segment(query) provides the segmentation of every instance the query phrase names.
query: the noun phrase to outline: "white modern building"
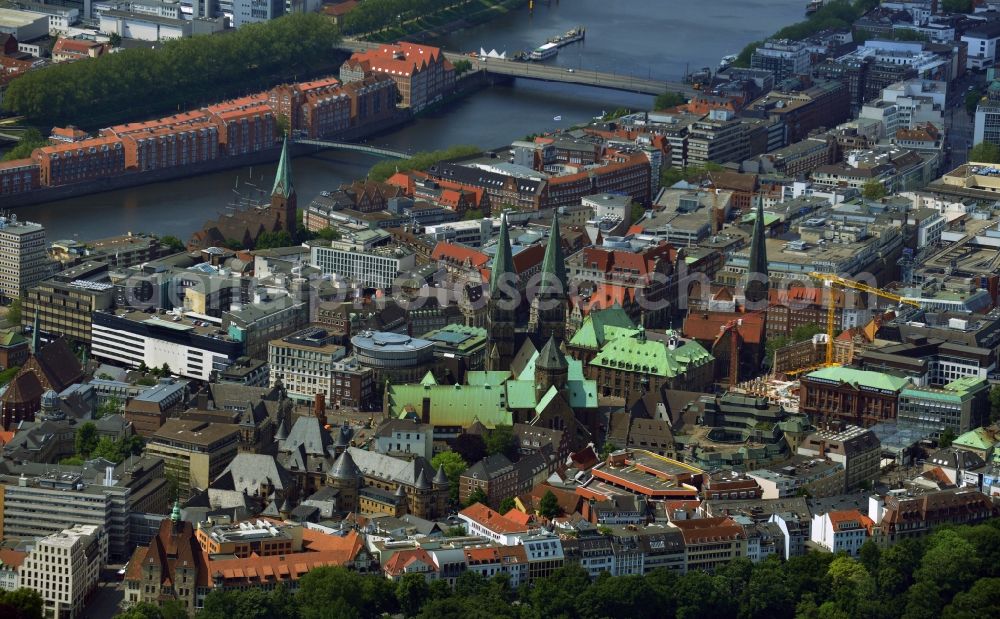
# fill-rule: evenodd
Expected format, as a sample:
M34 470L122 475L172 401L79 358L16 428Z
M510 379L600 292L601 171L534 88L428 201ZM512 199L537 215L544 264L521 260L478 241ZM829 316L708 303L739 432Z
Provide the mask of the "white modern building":
M108 10L100 12L100 31L106 34L117 34L123 38L156 42L177 39L191 36L191 22L187 20L161 16L153 14L123 11L119 10Z
M988 102L978 106L975 115L973 138L973 144L978 144L985 141L995 144L1000 145L1000 105L994 102Z
M44 537L36 542L33 549L25 559L21 569L21 586L38 591L42 598L44 606L43 613L46 617L73 619L83 616L85 598L97 587L101 566L107 554L107 537L101 527L93 525L76 525L58 533Z
M358 286L385 289L391 288L398 275L413 270L415 266L415 254L407 248L382 246L364 250L351 242L332 241L330 246L314 245L310 248L309 264L317 268L325 275L329 274Z
M332 402L332 382L335 364L345 358L346 350L344 346L335 343L335 337L322 328L310 327L283 338L271 340L268 349L268 362L272 385L280 379L290 398L311 402L317 394L322 394L328 402Z
M117 364L136 367L142 364L149 368L168 366L173 374L207 382L215 371L224 371L243 354L243 344L232 337L222 328L221 319L190 313L152 314L136 311L118 311L114 312L97 312L93 315L91 351L94 357Z
M19 298L25 290L37 284L49 275L49 261L47 255L46 238L44 228L39 224L27 221L20 221L14 214L9 217L0 217L0 294L8 298Z
M789 77L807 72L811 63L811 56L807 44L801 41L781 40L769 40L755 50L751 57L751 68L766 70L773 72L776 83Z
M874 523L869 517L856 510L841 510L820 514L815 514L812 521L810 539L813 543L823 547L833 553L843 552L852 557L857 557L861 547L870 536Z
M470 247L481 247L494 237L495 231L499 229L499 218L492 219L488 218L483 219L452 222L426 226L424 230L427 237L436 242L444 241L461 244Z
M967 68L975 70L984 69L995 66L997 50L997 43L1000 38L1000 24L991 22L973 28L962 35L961 41L967 43L968 47L967 58Z
M394 419L386 422L379 427L375 435L375 449L378 453L387 454L399 453L410 454L416 454L430 460L433 456L433 426L429 424L422 424L410 419Z

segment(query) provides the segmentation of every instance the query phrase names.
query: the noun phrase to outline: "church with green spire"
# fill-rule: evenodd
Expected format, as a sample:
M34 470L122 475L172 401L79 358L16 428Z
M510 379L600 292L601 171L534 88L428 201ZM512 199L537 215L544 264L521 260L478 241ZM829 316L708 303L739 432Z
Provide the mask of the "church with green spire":
M487 369L495 371L509 370L517 352L521 350L525 342L530 340L534 350L541 350L551 337L562 348L566 333L566 320L568 309L568 281L558 215L553 218L540 272L526 280L517 271L513 260L508 220L505 215L501 217L501 224L489 279L486 323L489 339L487 346Z
M762 200L758 200L751 240L744 292L747 309L752 311L765 309L769 296L769 274L766 250L766 237L764 215Z
M272 189L270 205L272 210L276 211L280 219L278 223L280 229L286 231L294 238L296 229L297 196L292 182L290 169L291 159L288 153L288 140L287 135L283 141L279 163L275 175L274 185Z

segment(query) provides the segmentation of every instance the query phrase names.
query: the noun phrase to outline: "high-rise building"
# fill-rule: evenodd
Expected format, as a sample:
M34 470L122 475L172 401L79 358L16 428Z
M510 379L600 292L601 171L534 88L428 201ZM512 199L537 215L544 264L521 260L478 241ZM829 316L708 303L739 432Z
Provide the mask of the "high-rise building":
M771 71L774 75L775 82L779 82L787 78L807 72L811 63L811 55L807 44L801 41L781 40L769 40L755 50L751 57L751 68Z
M1000 145L1000 103L991 101L977 107L974 126L973 143L978 144L985 141L993 144Z
M44 228L39 224L27 221L19 221L15 214L8 217L0 217L0 294L7 298L19 298L26 289L39 283L48 275L48 260L46 252L46 238Z
M41 595L44 605L43 616L71 619L83 616L85 598L96 589L99 578L101 565L107 556L107 537L101 526L77 524L70 528L38 540L22 565L20 575L20 586L37 591Z

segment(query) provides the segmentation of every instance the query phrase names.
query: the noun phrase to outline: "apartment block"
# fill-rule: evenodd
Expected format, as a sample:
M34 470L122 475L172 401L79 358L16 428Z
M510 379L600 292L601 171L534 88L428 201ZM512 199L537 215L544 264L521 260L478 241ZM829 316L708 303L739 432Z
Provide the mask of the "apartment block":
M203 108L209 114L209 120L218 127L219 146L223 155L232 156L256 152L272 148L276 145L277 127L275 114L268 104L266 92L226 102Z
M47 276L49 271L46 249L46 237L44 229L40 224L27 221L19 221L15 214L8 217L0 217L0 294L8 298L19 298L25 290L37 284Z
M37 189L39 185L39 165L29 159L20 159L11 161L0 162L0 196L12 195Z
M20 574L21 586L38 592L43 597L43 616L70 619L75 619L83 616L84 606L87 597L96 590L100 575L100 569L107 555L107 536L101 527L93 525L78 525L39 539L22 564Z
M166 464L166 477L177 485L179 496L186 499L194 489L206 489L211 481L221 474L237 454L240 435L239 426L192 420L170 419L150 437L146 447L146 455L162 458Z
M125 151L121 139L112 137L97 137L75 142L47 146L36 149L32 154L32 159L39 167L39 183L48 186L56 186L120 175L125 171Z

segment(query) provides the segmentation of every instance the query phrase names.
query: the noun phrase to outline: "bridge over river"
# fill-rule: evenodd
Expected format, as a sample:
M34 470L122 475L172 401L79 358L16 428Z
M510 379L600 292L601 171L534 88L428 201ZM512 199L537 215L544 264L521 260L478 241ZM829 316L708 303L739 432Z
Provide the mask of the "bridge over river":
M473 69L495 75L534 80L576 84L656 96L668 92L676 92L690 98L697 92L689 84L651 79L629 74L601 72L580 68L567 68L533 62L525 62L494 58L484 59L445 50L445 55L450 61L467 60L472 63ZM382 44L363 41L344 39L339 48L346 52L364 51L378 48Z

